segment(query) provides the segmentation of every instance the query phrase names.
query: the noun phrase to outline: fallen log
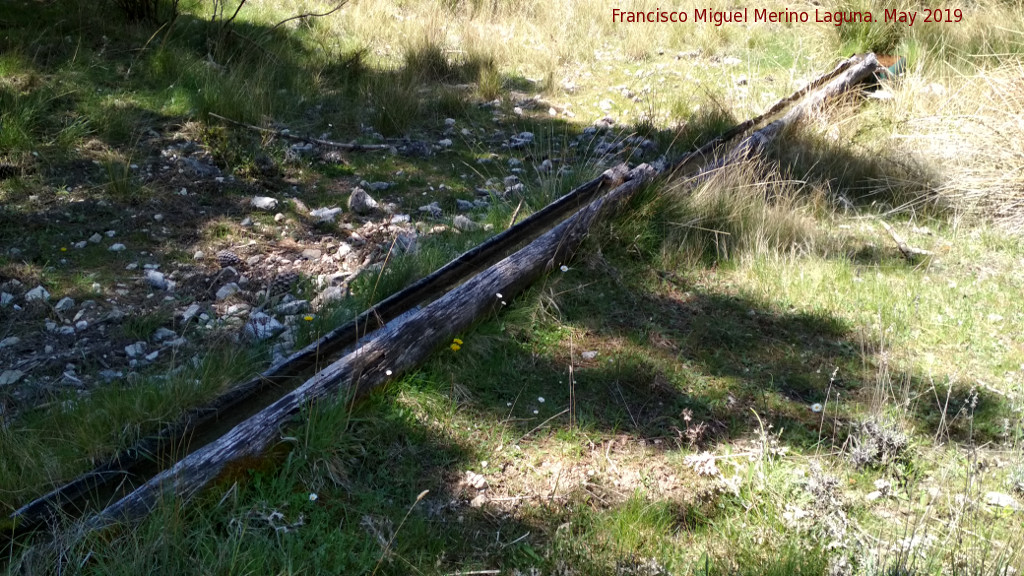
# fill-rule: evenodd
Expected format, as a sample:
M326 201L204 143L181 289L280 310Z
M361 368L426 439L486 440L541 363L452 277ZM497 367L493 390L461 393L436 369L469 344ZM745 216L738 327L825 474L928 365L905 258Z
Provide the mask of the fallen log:
M106 464L19 509L10 516L24 527L36 525L65 503L97 490L101 486L123 481L139 462L154 458L163 448L188 435L199 426L218 420L219 416L261 390L292 378L315 365L321 358L328 357L352 346L369 332L408 311L410 307L433 298L508 252L511 248L535 237L570 212L589 202L602 191L622 183L626 177L624 166L620 165L599 177L575 189L527 219L457 258L441 269L388 298L350 322L332 331L319 340L252 379L234 388L203 409L191 412L181 421L164 429L157 437L148 439L132 449L122 453ZM812 90L838 78L857 64L857 59L850 59L795 93L781 100L766 112L732 128L711 141L655 172L678 173L707 160L716 149L738 135L777 113Z
M353 401L383 383L413 368L435 349L466 329L482 315L500 310L500 299L513 297L545 272L568 260L601 215L631 197L641 186L693 157L689 156L674 164L657 168L643 164L632 170L624 182L606 195L595 199L587 206L526 246L455 288L401 322L386 334L371 340L327 367L264 410L238 425L225 435L188 456L89 520L86 528L98 528L115 521L143 517L166 494L187 498L212 481L229 462L264 452L274 441L282 425L304 405L330 396ZM735 160L759 152L785 128L827 99L847 90L875 72L875 57L870 54L836 70L827 84L781 118L743 140L727 157Z
M348 151L381 151L390 150L393 146L386 144L364 144L339 142L323 139L307 137L280 130L265 128L241 122L210 112L210 116L231 124L267 134L269 134L286 139L313 144L324 147L338 149Z
M233 387L203 407L188 411L183 417L88 472L17 509L9 517L19 531L29 530L46 522L61 508L88 495L100 493L137 475L165 453L181 452L180 439L190 437L196 429L218 422L237 423L249 415L236 410L240 405L258 393L283 384L314 367L320 359L336 355L415 306L439 296L471 275L492 264L516 247L530 241L572 212L589 203L595 196L620 184L627 174L627 166L620 164L576 188L527 218L457 257L441 268L371 307L352 320L332 330L317 340L253 377Z
M262 411L238 425L222 437L191 454L89 520L85 527L95 529L120 520L141 518L168 493L187 498L215 478L228 462L262 453L275 441L282 425L304 405L332 396L355 400L379 385L415 367L433 350L467 328L482 315L501 309L501 299L514 297L543 273L568 260L603 211L628 198L658 172L646 163L631 170L627 181L590 204L528 245L457 287L411 316L384 336L372 340L330 365Z

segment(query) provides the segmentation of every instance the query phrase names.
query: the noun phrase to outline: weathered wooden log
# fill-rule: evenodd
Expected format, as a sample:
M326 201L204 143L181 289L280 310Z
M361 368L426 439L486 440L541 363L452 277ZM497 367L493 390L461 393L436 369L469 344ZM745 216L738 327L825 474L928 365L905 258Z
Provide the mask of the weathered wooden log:
M280 130L265 128L241 122L210 112L210 116L228 123L266 134L271 134L286 139L313 144L324 147L337 149L354 152L367 151L385 151L389 150L393 147L388 144L369 144L347 143L303 136Z
M11 518L33 519L42 517L62 501L74 499L78 495L96 489L95 478L116 478L124 475L120 470L127 459L129 465L157 451L159 446L209 420L268 385L277 383L307 370L321 358L334 354L356 342L362 335L407 311L409 307L433 297L508 251L512 247L534 237L568 212L588 202L601 191L622 182L624 167L619 166L569 193L515 227L500 234L449 263L443 268L380 303L363 314L253 379L233 389L202 411L190 413L183 421L165 430L161 437L119 456L109 463L18 510ZM781 100L767 112L734 127L719 137L672 163L652 172L678 172L706 159L718 146L767 118L775 115L791 103L827 82L829 86L812 101L819 102L846 89L865 77L864 70L871 69L872 54L865 60L855 58L845 61L830 72L788 97ZM631 179L615 191L640 185ZM127 510L137 510L138 506L125 504ZM786 124L796 118L791 110ZM314 377L299 389L303 389L318 378ZM749 137L737 150L752 141ZM99 518L112 517L105 511ZM806 102L799 107L809 108ZM360 384L355 390L364 390ZM107 510L116 510L117 504Z
M201 408L187 411L180 419L81 476L20 507L9 517L23 531L44 522L64 505L124 481L164 453L173 452L181 439L190 436L196 429L227 418L237 422L250 414L239 414L236 408L252 396L272 387L281 385L314 367L320 359L329 358L356 344L362 338L419 304L436 298L471 275L492 264L515 248L535 238L554 224L588 203L597 195L620 184L629 172L625 164L620 164L574 189L515 225L462 254L434 272L371 307L352 320L330 331L319 339L248 380L234 386Z
M855 86L874 76L879 68L876 56L872 53L852 57L842 63L830 74L831 78L823 86L790 108L784 115L746 137L730 153L703 169L704 174L731 163L750 158L761 153L782 134L785 129L796 124L812 112L820 108L824 102L850 90Z
M154 477L129 495L110 506L88 522L87 527L95 529L112 521L142 517L167 493L187 498L217 476L227 463L265 451L277 439L281 426L305 404L329 397L358 398L375 387L415 367L436 348L467 328L482 315L500 309L501 299L513 297L547 270L567 261L605 208L626 199L657 173L651 166L644 164L632 169L626 182L592 203L528 245L492 266L425 307L380 338L375 338L322 370L299 387L218 439L181 460L173 467Z

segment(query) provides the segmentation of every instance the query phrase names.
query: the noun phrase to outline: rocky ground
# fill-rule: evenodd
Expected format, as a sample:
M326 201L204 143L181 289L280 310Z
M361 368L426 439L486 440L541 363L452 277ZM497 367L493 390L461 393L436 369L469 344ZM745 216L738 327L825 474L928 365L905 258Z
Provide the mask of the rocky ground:
M22 221L25 231L10 235L0 270L0 412L4 419L68 394L83 395L106 383L133 382L199 359L212 342L266 342L278 361L296 348L296 328L348 294L350 282L361 272L380 270L387 258L417 249L423 236L495 229L487 220L493 203L515 206L534 189L575 176L582 177L614 163L654 158L658 147L654 141L616 130L614 118L603 117L580 133L540 144L533 132L515 129L531 119L574 115L567 108L522 96L509 111L489 102L480 107L492 113L491 123L468 125L449 118L433 133L391 141L367 128L364 140L391 145L388 151L355 153L400 160L409 168L390 171L388 179L367 180L350 168L350 152L280 137L268 146L277 153L260 154L244 167L231 166L201 126L192 123L147 131L137 147L146 153L120 168L103 159L111 152L94 140L80 157L55 167L28 162L28 180L39 187L25 186L7 225ZM409 174L417 168L449 163L458 174L424 177Z

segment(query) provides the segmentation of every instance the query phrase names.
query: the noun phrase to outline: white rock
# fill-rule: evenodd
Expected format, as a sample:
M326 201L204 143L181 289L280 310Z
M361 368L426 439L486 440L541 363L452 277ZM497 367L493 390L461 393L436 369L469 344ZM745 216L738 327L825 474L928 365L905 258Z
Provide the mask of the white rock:
M419 207L420 212L428 213L430 215L435 218L439 218L443 215L443 211L438 202L434 202L424 206Z
M77 249L81 249L85 248L88 243L89 242L82 240L84 241L80 241L73 244L73 247Z
M251 205L255 208L268 211L275 209L279 201L271 197L261 196L256 196L251 199Z
M274 318L262 312L257 312L251 316L249 320L244 327L243 332L247 337L258 340L265 340L274 336L278 333L284 330L284 326Z
M1005 508L1017 508L1017 502L1013 497L1007 494L998 492L988 492L985 496L985 502L990 505Z
M153 333L153 340L160 342L165 340L172 339L177 337L177 333L167 328L161 327Z
M224 300L241 290L237 283L232 282L226 284L219 289L216 293L216 297L218 301Z
M598 351L586 351L581 354L581 357L585 360L592 360L596 358L598 354Z
M197 260L195 261L201 260L205 257L205 253L201 250L197 250L193 255L193 260Z
M456 122L456 120L452 118L446 118L444 121L444 125L447 127L451 127L455 126Z
M6 292L0 292L0 305L5 307L11 303L14 299L14 295L10 293Z
M283 222L286 218L284 214L282 213L276 213L274 216L274 222L279 223Z
M316 301L318 306L329 302L342 300L346 295L346 290L340 286L330 286L324 290L317 296Z
M124 251L126 248L124 244L120 243L115 243L108 248L109 251L116 252Z
M348 202L349 209L356 214L365 215L371 213L379 207L378 202L374 199L362 188L357 187L353 189Z
M13 384L17 382L21 379L24 374L21 370L15 370L11 369L0 372L0 386L3 386Z
M158 222L162 221L164 218L164 216L163 215L158 213L153 216L153 219Z
M22 340L18 337L14 336L11 336L0 340L0 349L15 346Z
M330 208L324 207L310 211L310 216L318 222L333 222L337 215L343 212L343 209L339 207L332 207Z
M116 235L116 231L114 230L109 230L105 232L105 234L108 238L112 238Z
M438 141L438 145L444 148L449 148L453 146L453 141L450 139L445 139Z
M54 308L58 312L65 312L71 309L75 306L75 300L69 297L64 297L58 301Z
M275 308L275 312L285 316L294 315L310 311L310 303L305 300L294 300L294 301L283 303Z
M201 307L198 303L194 303L189 306L186 309L182 314L182 318L184 322L187 322L198 315L201 309Z
M89 324L86 320L79 320L75 325L76 330L81 331L87 329Z
M453 226L457 229L463 231L470 231L474 230L478 227L477 223L473 221L466 216L459 213L453 220Z
M25 301L33 301L37 300L45 302L49 300L50 294L43 286L38 286L30 291L25 295Z
M97 282L93 282L91 286L91 290L94 292L99 292L102 290L102 286Z
M351 245L343 241L339 246L339 247L336 253L336 258L343 258L352 253L353 249Z
M155 350L145 356L145 359L150 362L155 361L159 354L159 350Z
M726 65L737 65L743 62L740 58L730 57L723 58L722 63Z
M88 238L88 241L92 243L98 243L102 241L102 236L98 233L94 233L93 235Z
M145 341L140 341L133 344L124 347L124 349L129 358L136 358L143 355L147 346Z
M148 270L145 275L146 280L151 287L157 290L167 290L170 286L162 273L155 270Z

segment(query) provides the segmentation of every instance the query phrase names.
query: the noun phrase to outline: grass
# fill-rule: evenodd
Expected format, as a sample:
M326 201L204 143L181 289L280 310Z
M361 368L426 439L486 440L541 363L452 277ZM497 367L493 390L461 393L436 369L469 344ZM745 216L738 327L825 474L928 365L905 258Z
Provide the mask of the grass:
M421 223L415 252L390 251L348 283L349 297L300 321L292 337L302 346L495 233L608 167L600 151L639 135L676 154L773 103L842 55L870 49L907 56L907 74L879 90L892 97L841 102L791 132L766 156L699 179L651 186L595 231L565 272L556 270L463 335L460 349L442 348L419 369L354 407L342 402L305 407L269 454L237 463L188 504L168 500L141 522L87 535L71 532L15 543L6 556L8 573L240 573L765 574L1010 574L1021 566L1018 510L998 504L1002 494L1021 502L1023 318L1014 295L1021 289L1019 142L1020 114L1020 8L1011 2L977 2L957 26L640 26L611 24L612 3L416 2L349 3L333 17L274 25L300 9L291 3L246 5L227 33L209 20L209 4L186 5L178 22L159 30L70 3L10 7L0 60L0 162L16 165L15 177L0 181L0 279L45 284L57 298L130 298L125 265L155 261L168 273L189 266L192 252L346 237L362 223L348 214L335 225L307 225L298 203L341 206L360 180L392 182L378 197L407 214L436 199L446 214ZM105 337L131 344L170 326L209 347L196 361L179 355L96 388L39 387L30 405L0 425L0 501L9 512L266 364L268 353L177 322L171 313L209 287L181 280L184 290L144 304ZM335 163L296 155L281 141L214 122L210 114L346 141L424 142L423 154L352 154ZM222 171L219 187L148 175L147 159L178 153L186 140ZM439 228L480 188L494 191L474 233ZM0 333L32 338L45 320L63 321L51 307L0 319ZM249 196L289 196L280 224L271 213L253 213L251 227L240 225ZM910 262L899 253L879 219L931 256ZM842 2L829 9L917 9L897 2ZM524 196L501 199L502 179L516 173ZM118 235L80 249L60 250L109 228ZM100 356L68 359L79 372L103 369ZM606 115L616 121L607 138L584 129ZM535 134L525 150L502 147L511 134ZM170 233L151 222L157 211L184 224ZM10 388L0 390L3 409L25 401ZM106 251L112 241L129 245L119 256ZM301 295L313 294L313 277L301 281ZM54 383L68 367L47 367ZM640 0L620 9L658 8Z

